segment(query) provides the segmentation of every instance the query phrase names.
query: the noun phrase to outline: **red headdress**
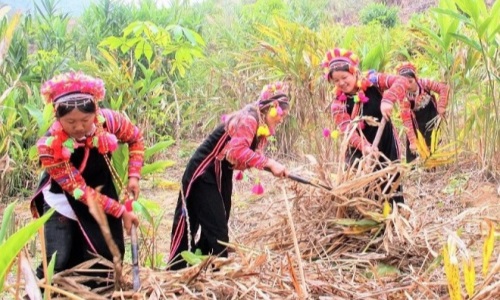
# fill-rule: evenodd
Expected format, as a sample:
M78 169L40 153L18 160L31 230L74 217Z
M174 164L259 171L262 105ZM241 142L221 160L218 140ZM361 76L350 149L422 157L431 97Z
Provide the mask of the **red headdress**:
M358 74L356 83L357 93L353 97L355 103L366 103L369 99L364 92L368 87L372 86L371 82L359 74L359 66L360 60L358 56L354 53L352 51L340 48L335 48L326 52L325 57L322 63L322 66L325 70L325 77L330 81L333 71L347 71L354 75ZM346 101L348 96L339 89L335 87L334 93L336 98L341 101Z
M331 75L332 71L338 68L343 68L347 66L347 70L352 74L356 73L359 69L358 70L359 62L359 57L354 53L352 51L340 48L335 48L326 52L325 57L321 65L324 69L327 80Z
M264 106L270 102L270 100L288 101L288 95L287 97L288 89L288 85L280 81L278 81L273 83L265 85L262 90L259 99L259 106L264 105Z
M56 109L61 104L70 102L74 103L79 100L88 101L93 101L97 108L95 122L95 131L92 136L87 137L86 144L91 147L96 147L101 154L112 152L117 148L118 144L116 136L103 129L103 124L106 120L98 108L97 102L103 100L105 95L105 90L103 81L80 72L68 72L56 76L44 83L41 88L41 96L47 104L53 104ZM77 142L64 131L60 122L56 121L51 128L51 136L46 140L46 145L52 149L54 153L54 157L69 160L71 154L77 146Z
M415 66L409 62L405 62L400 64L396 67L396 70L397 74L404 76L414 76L416 79L416 74L417 74Z
M287 94L288 92L288 84L278 81L273 83L265 85L262 90L257 103L259 110L270 109L266 112L272 117L283 114L283 108L278 104L283 103L288 103L289 99ZM266 137L272 134L266 124L260 119L260 125L257 132L257 136L262 136Z
M48 103L52 103L56 105L64 102L74 100L80 98L90 98L95 102L103 100L105 95L105 90L103 81L99 79L86 75L81 72L68 72L56 76L43 84L41 88L41 94L44 100Z

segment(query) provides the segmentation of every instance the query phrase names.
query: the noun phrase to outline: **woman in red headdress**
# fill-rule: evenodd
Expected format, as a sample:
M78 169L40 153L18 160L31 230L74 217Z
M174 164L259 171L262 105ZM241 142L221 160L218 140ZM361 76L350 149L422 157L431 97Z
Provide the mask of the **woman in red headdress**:
M32 212L35 218L42 215L51 208L56 209L45 225L45 246L49 261L56 251L55 272L62 271L94 257L91 253L100 255L110 260L113 258L101 232L98 224L89 212L87 202L91 198L99 204L106 214L112 236L123 257L124 249L123 225L128 233L132 224L137 224L138 220L135 214L126 210L120 200L113 181L117 176L110 162L111 153L117 148L119 142L129 144L129 160L127 193L136 200L139 193L139 181L143 160L144 148L142 135L139 129L131 123L125 115L106 109L99 109L98 102L104 98L105 90L103 81L78 72L71 72L56 76L42 85L41 94L46 103L54 106L56 120L45 135L37 143L39 158L44 171L40 185L31 203ZM44 278L42 266L37 269L37 277Z
M222 122L205 140L198 148L188 163L182 179L182 186L174 216L169 261L169 268L174 270L187 267L187 263L180 254L189 249L200 249L202 253L227 257L227 251L225 246L221 245L218 241L229 242L228 223L231 207L231 197L233 185L233 170L241 171L249 168L268 169L277 177L285 177L288 173L284 166L271 158L267 158L262 152L267 143L267 138L274 133L275 129L284 119L288 113L289 103L285 85L281 82L265 85L257 102L248 105L241 110L225 117ZM195 241L196 232L201 228L199 240Z
M328 81L335 85L334 96L331 108L334 121L342 133L347 133L355 126L357 126L349 141L350 146L347 156L348 164L353 164L356 160L378 149L391 161L399 161L400 155L396 131L390 119L393 106L396 102L403 101L408 82L404 77L387 75L382 73L368 72L367 77L363 77L359 69L359 59L357 55L345 49L336 48L327 52L322 65L325 69L325 74ZM373 149L373 144L378 128L363 121L355 121L360 117L373 117L379 120L386 118L387 122L385 126L377 149ZM403 203L404 199L400 185L395 192L387 189L387 193L396 192L391 198L392 202Z
M399 65L396 70L399 75L407 78L409 82L409 86L406 93L406 97L409 101L405 101L402 107L402 113L403 121L406 127L412 127L413 131L407 131L406 156L406 161L411 163L416 157L416 145L417 141L415 129L418 129L424 136L427 145L430 149L432 132L434 128L431 123L438 115L444 117L448 101L449 86L445 84L427 79L417 77L416 67L407 62ZM439 94L439 100L438 102L432 92Z

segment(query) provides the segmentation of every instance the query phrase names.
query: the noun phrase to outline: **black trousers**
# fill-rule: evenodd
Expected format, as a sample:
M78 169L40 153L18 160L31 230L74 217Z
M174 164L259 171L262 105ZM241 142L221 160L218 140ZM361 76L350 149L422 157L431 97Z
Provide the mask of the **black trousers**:
M62 215L56 211L55 211L45 224L44 226L45 244L45 248L47 255L47 263L49 263L54 255L56 255L54 274L73 267L82 262L91 258L91 255L87 252L90 250L80 229L77 222ZM37 270L37 278L44 278L43 267L41 263ZM43 207L45 214L51 207L44 202Z
M44 225L45 244L45 248L47 255L47 263L49 263L55 254L54 274L71 268L85 261L95 258L80 228L79 224L75 221L66 217L55 211ZM44 278L43 264L42 263L37 267L36 274L39 279ZM104 285L92 280L84 283L91 288L99 287ZM93 273L93 276L102 277L109 277L110 272ZM46 213L50 208L49 204L43 203L43 212ZM102 268L98 263L94 268Z
M229 176L228 180L222 180L222 187L220 193L214 177L208 172L199 177L193 182L188 196L185 200L189 219L189 223L191 238L191 248L193 252L197 249L201 250L202 254L209 254L223 257L227 257L227 251L226 247L218 243L218 240L225 242L229 242L228 223L231 208L232 176ZM182 209L181 195L179 195L172 228L172 243L178 242L178 246L173 253L170 254L171 260L169 269L174 270L182 269L188 266L187 262L181 257L181 253L188 250L188 240L187 221ZM196 233L201 229L199 240L195 241ZM184 187L190 183L186 183ZM184 229L182 231L179 226Z

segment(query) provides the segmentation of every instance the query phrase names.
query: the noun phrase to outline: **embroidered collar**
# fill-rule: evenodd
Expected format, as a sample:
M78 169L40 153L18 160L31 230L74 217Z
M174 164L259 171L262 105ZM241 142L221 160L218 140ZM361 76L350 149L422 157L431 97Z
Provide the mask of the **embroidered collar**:
M370 100L369 99L365 94L366 89L371 86L373 85L372 82L364 78L361 78L363 79L357 81L356 86L359 90L355 93L357 94L350 95L346 94L336 87L335 88L334 92L338 100L343 102L347 101L348 98L353 98L355 104L362 103L366 103Z
M68 160L76 148L83 145L90 148L94 147L98 149L99 153L104 154L112 152L116 150L118 146L118 141L115 135L103 129L103 124L105 119L98 110L94 123L94 127L92 131L84 140L78 141L67 134L59 121L54 122L50 128L51 136L46 140L45 144L53 150L54 159Z

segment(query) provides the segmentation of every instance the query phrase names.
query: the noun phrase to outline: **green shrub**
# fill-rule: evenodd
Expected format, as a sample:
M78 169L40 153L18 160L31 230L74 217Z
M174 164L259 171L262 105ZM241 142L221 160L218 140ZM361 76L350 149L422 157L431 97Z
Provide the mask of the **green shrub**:
M360 11L360 18L362 23L366 25L374 21L379 23L388 28L391 28L395 26L398 20L397 12L398 13L397 8L393 7L387 7L386 5L379 3L370 4Z

